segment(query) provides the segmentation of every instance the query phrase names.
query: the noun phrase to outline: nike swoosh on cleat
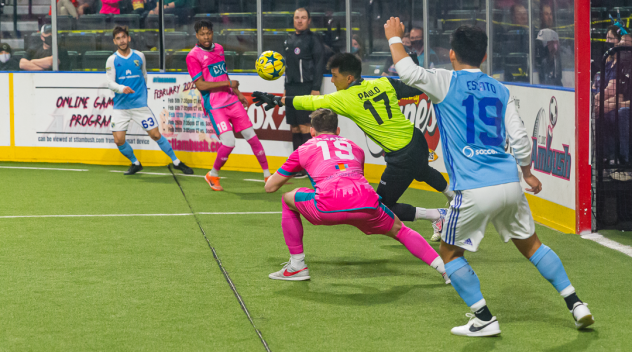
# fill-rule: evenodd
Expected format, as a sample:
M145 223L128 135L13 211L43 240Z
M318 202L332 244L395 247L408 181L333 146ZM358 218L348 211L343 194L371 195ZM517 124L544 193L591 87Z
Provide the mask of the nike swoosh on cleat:
M491 324L497 320L493 320L483 326L479 327L476 327L472 324L469 329L471 332L475 332L479 331L483 329Z
M287 269L283 272L283 276L286 277L294 276L295 275L307 269L307 267L295 272L288 272Z

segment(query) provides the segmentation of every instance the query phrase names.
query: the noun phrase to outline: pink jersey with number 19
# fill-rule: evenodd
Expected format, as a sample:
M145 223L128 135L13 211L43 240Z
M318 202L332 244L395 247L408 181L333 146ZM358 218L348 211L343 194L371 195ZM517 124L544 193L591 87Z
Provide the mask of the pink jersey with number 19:
M376 192L363 176L364 156L364 151L350 140L339 136L328 134L322 134L311 139L292 153L288 159L277 172L282 175L288 177L304 169L308 174L316 191L315 200L317 209L322 212L337 212L364 209L375 209L380 206L379 197Z
M222 46L218 44L213 44L210 50L206 50L197 45L188 54L186 60L188 70L193 82L201 78L208 82L229 81L225 60L224 50ZM231 88L227 86L214 89L210 91L201 91L202 98L206 114L210 110L220 109L238 102L238 97L233 92Z

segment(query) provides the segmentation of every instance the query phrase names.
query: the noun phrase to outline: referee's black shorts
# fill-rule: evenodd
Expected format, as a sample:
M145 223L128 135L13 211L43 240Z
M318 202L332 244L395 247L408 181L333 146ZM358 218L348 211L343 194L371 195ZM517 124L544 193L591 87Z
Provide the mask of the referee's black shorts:
M447 186L447 182L439 171L429 166L429 150L427 142L423 134L419 129L415 128L411 142L405 147L397 151L385 154L386 168L381 178L377 192L382 198L382 203L389 208L396 204L400 197L414 180L427 183L436 190L440 192L444 191Z
M294 126L310 124L311 122L310 115L312 111L299 110L293 109L286 109L286 122L290 125ZM286 96L297 96L310 95L312 90L313 82L304 82L306 83L290 84L286 84L285 87L286 92Z

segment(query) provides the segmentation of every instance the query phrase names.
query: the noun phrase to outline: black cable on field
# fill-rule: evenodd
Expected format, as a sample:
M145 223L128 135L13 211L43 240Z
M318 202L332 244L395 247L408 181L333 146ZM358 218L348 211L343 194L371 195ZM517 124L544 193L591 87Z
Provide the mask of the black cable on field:
M262 334L255 324L241 296L238 292L228 273L225 269L214 247L212 246L208 237L192 207L170 164L168 167L175 181L179 187L191 212L194 216L197 224L203 236L212 252L214 258L240 305L265 348L269 352L270 352L270 349Z

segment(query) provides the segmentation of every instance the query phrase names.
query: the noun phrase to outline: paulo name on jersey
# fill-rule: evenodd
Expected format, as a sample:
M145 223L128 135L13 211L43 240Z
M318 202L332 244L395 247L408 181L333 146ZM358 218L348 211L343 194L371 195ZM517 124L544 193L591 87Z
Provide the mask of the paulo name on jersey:
M285 163L277 171L281 176L290 177L303 169L307 172L316 192L315 199L317 209L322 212L339 212L363 209L377 209L380 205L377 193L363 176L364 166L364 151L350 140L339 136L327 134L321 134L311 139L293 152Z
M225 61L225 56L223 47L219 44L214 43L208 51L197 45L188 54L186 60L188 70L193 82L201 78L208 82L213 82L228 81L229 78ZM238 102L238 98L231 88L227 86L214 89L210 91L201 91L202 99L206 114L208 115L210 110L220 109Z
M108 87L115 92L114 103L114 109L133 109L147 107L147 86L146 82L147 76L145 57L143 53L135 50L131 50L129 55L125 57L116 52L109 57L106 63L106 75L108 79ZM135 93L127 94L122 94L124 87L130 87Z
M450 178L450 186L452 190L466 190L519 181L516 159L521 166L529 165L531 161L531 146L522 121L516 111L514 100L510 97L508 89L499 82L477 69L472 69L456 71L440 69L427 70L415 65L411 58L405 58L396 64L396 68L403 82L423 90L433 102L441 137L445 165ZM514 150L514 156L505 151L506 136Z
M286 97L286 103L287 109L305 110L316 110L320 108L328 108L340 115L347 117L353 121L377 144L387 153L399 150L408 145L412 139L414 128L413 123L406 118L401 111L398 100L424 94L420 90L407 86L399 80L385 77L374 80L368 80L360 79L351 84L347 89L324 95L315 96L311 95L291 97Z

